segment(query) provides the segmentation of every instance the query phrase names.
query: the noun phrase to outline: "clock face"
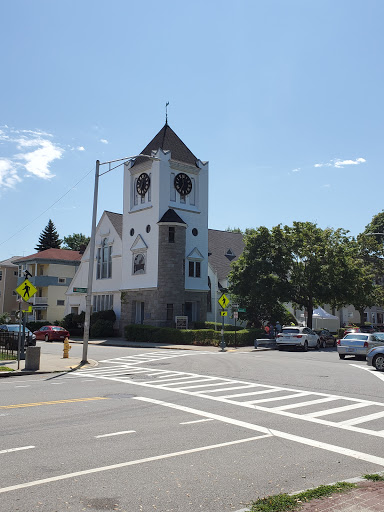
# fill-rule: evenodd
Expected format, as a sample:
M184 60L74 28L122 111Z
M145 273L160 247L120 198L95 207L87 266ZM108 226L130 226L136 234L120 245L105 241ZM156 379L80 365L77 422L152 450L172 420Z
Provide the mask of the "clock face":
M187 195L191 192L192 188L192 182L188 175L184 173L179 173L175 176L174 183L175 188L179 194L183 196Z
M146 173L142 173L138 178L136 184L136 189L138 194L144 197L149 188L150 184L150 178L148 174Z

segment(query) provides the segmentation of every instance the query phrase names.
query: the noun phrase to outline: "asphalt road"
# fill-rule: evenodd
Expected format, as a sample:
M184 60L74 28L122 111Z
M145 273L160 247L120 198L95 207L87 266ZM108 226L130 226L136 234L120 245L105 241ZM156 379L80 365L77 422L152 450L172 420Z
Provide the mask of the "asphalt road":
M96 510L182 512L225 512L242 510L252 499L281 492L290 492L384 470L384 401L383 397L384 375L368 368L364 362L351 359L340 361L333 348L317 352L217 352L89 346L89 357L100 362L98 367L67 374L60 374L4 378L0 380L0 500L2 510L43 512ZM43 344L44 351L62 351L62 343ZM71 356L81 355L82 345L72 345Z

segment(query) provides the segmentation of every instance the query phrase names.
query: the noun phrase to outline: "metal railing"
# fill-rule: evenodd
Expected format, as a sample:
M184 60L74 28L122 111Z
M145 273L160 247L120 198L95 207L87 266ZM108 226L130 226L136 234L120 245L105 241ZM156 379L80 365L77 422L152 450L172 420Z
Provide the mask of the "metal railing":
M0 331L0 360L14 359L17 357L18 345L18 332L8 332Z

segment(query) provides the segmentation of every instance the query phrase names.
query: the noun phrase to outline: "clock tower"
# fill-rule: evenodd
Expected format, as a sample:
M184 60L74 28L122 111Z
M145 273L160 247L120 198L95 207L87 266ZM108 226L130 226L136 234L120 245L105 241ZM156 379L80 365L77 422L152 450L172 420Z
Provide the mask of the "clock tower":
M126 163L124 169L123 249L122 289L122 324L135 323L160 326L174 326L175 316L183 315L188 316L189 322L206 320L208 284L208 163L198 160L167 123L141 153L149 157L139 157Z

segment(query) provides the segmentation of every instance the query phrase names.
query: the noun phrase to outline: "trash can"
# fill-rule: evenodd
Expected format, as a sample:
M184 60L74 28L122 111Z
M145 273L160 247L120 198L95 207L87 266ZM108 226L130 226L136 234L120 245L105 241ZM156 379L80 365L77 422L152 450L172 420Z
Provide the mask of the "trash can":
M27 347L26 351L25 364L25 370L34 371L35 371L39 370L40 366L40 355L41 347L33 346L29 346L31 347Z

